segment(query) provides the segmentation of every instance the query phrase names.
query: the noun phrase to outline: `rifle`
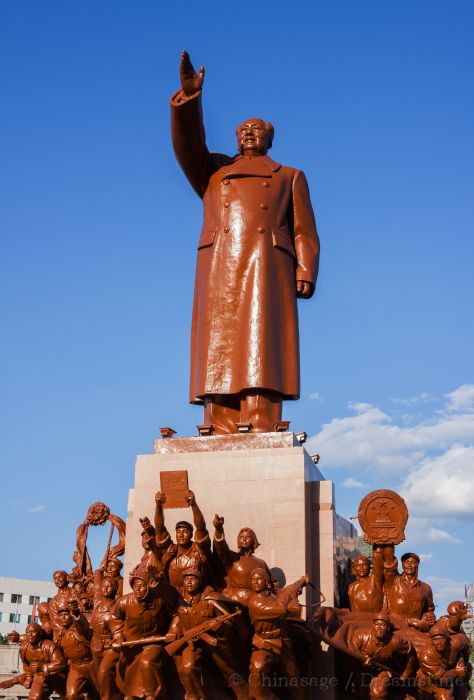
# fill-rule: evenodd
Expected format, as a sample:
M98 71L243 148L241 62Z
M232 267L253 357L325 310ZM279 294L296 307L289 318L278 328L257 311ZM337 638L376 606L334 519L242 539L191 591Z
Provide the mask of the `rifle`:
M165 646L166 652L172 657L185 644L203 635L208 631L217 629L224 622L236 616L242 614L240 610L236 612L223 614L199 625L186 632L183 636ZM150 637L121 642L121 647L129 647L133 646L166 642L166 636L152 636Z
M195 640L209 631L218 629L222 623L241 614L241 610L235 611L237 612L223 614L208 621L196 626L187 632L181 637L165 646L166 651L171 657L182 648L187 642Z
M13 687L16 685L24 685L24 683L28 677L28 674L22 673L18 675L8 679L0 683L0 689L8 689Z

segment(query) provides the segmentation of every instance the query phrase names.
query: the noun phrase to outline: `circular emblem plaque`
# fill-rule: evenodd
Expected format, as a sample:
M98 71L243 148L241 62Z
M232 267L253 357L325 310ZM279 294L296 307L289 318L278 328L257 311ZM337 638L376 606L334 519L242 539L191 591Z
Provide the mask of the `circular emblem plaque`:
M390 490L383 489L370 492L364 497L359 506L358 515L359 522L364 534L364 540L370 544L400 544L405 538L404 529L408 519L408 511L404 500L396 493Z

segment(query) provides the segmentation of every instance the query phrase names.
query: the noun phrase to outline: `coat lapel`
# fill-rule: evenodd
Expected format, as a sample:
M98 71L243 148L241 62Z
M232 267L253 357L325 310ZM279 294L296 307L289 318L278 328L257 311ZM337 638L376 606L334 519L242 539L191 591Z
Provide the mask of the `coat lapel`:
M221 168L221 172L227 176L231 177L248 176L270 177L282 167L277 163L267 156L246 157L238 155L231 163L226 165Z

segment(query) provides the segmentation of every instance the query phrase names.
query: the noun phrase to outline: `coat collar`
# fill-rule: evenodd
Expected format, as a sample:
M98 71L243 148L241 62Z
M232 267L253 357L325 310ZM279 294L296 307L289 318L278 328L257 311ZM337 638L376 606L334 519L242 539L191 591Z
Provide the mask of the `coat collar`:
M255 175L265 177L271 177L272 173L276 172L281 168L280 164L274 161L267 155L263 156L245 157L247 156L237 155L232 162L222 167L221 172L226 175L234 176L245 175Z

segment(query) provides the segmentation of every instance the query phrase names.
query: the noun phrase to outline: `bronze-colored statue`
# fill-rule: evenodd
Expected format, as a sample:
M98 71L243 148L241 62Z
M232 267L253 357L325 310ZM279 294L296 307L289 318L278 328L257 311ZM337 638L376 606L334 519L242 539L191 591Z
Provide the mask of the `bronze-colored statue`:
M112 648L113 637L108 622L111 616L111 612L115 604L115 600L119 585L117 579L107 576L100 578L100 572L96 572L95 576L97 581L95 591L94 607L91 617L92 638L91 649L97 669L101 695L101 700L116 700L120 695L115 681L116 667L119 657L118 651Z
M217 433L236 433L238 423L251 424L254 432L271 431L275 422L280 420L282 400L298 399L300 394L298 323L296 298L310 298L314 291L318 269L319 242L306 179L302 172L275 162L267 154L273 140L273 126L260 119L248 119L237 127L237 156L209 153L206 143L201 104L204 68L197 75L187 53L183 52L180 65L181 88L171 99L171 115L173 146L180 166L204 205L204 221L199 241L192 325L190 399L192 403L204 404L204 423L212 425Z
M112 648L120 654L117 670L117 684L127 698L144 698L148 699L160 697L165 688L165 667L166 661L162 643L147 643L140 640L159 635L164 642L171 620L171 615L167 605L157 592L160 580L147 570L139 569L129 575L132 592L122 596L117 600L108 623L113 634Z
M48 602L41 602L38 606L37 610L38 616L39 621L43 631L45 638L52 639L53 635L53 628L50 615Z
M423 620L428 626L434 622L433 612L434 608L432 591L430 585L418 579L418 570L420 559L417 554L410 552L406 553L401 557L402 567L402 574L397 571L398 564L393 552L393 547L385 546L384 551L385 558L384 569L385 590L390 614L399 615L409 620L414 626L418 626L416 620Z
M252 651L250 663L250 676L252 680L249 697L253 700L267 700L279 697L269 689L265 680L271 673L278 669L289 678L298 679L300 675L300 669L292 648L287 628L288 606L309 582L309 576L305 575L293 583L275 593L271 592L269 575L265 569L259 568L253 571L250 577L250 585L255 594L249 599L248 608L254 631L252 642ZM299 682L287 688L289 698L299 699L304 697L304 688Z
M26 677L24 685L29 689L29 700L47 700L54 691L63 697L65 693L66 682L67 664L60 648L51 640L45 638L43 630L40 625L31 622L26 629L25 640L20 647L20 655Z
M69 585L67 572L63 570L58 570L53 573L53 580L58 590L54 597L49 602L49 614L51 622L54 626L57 620L59 609L65 606L67 607L68 602L71 596L72 590Z
M371 671L373 678L370 684L370 698L388 698L388 690L395 677L402 683L412 676L416 668L416 653L410 642L405 639L399 634L393 631L389 617L383 613L379 613L374 619L371 628L361 628L355 631L352 637L352 645L362 654L364 661L364 667Z
M426 645L418 654L419 664L419 669L416 677L419 690L419 700L427 700L432 697L438 700L451 700L467 697L466 688L463 682L466 674L466 666L461 654L455 659L451 659L449 635L441 629L432 629L429 634L431 643Z
M92 632L86 619L79 609L77 601L71 600L68 605L61 605L57 612L57 619L58 627L55 633L55 640L68 662L69 667L66 684L66 700L82 700L84 693L91 698L97 698L100 694L99 684L96 666L92 657L91 644Z
M224 518L216 514L213 521L215 531L213 541L213 549L226 572L226 586L224 593L226 597L240 604L247 606L249 598L255 594L250 584L250 575L255 569L262 568L267 572L270 582L273 583L273 578L270 570L263 559L256 557L254 553L259 544L256 534L251 528L242 528L238 534L237 541L238 552L231 551L224 535Z
M105 566L104 575L113 578L117 581L117 595L120 596L123 594L123 578L120 572L124 564L116 557L110 557L106 562Z
M161 552L160 556L165 573L171 585L175 587L182 595L183 591L183 571L190 566L196 566L205 572L205 566L211 554L210 540L204 517L197 503L193 491L188 491L185 496L185 500L192 510L194 523L196 529L193 542L193 527L188 521L179 521L176 525L176 544L173 543L164 522L163 506L166 501L165 493L159 492L155 495L156 508L155 517L156 539Z
M456 699L460 700L468 695L468 684L472 675L472 665L470 661L472 651L472 647L469 638L463 629L462 624L468 617L473 617L468 612L466 604L461 601L453 601L448 605L447 612L448 614L439 618L431 629L432 634L438 631L445 632L448 636L450 653L449 658L450 664L455 664L460 659L463 659L465 670L464 683L456 683Z
M186 691L186 699L199 700L206 697L202 681L202 674L210 659L219 670L227 683L233 690L238 700L248 700L248 687L244 678L245 670L242 666L242 651L231 644L229 628L224 620L222 626L212 635L207 632L202 632L197 639L191 640L182 648L179 656L175 656L180 679ZM215 618L217 620L228 613L223 603L225 599L208 586L204 588L202 584L202 572L196 567L189 567L183 571L183 594L179 600L177 613L173 619L169 633L178 639L186 633Z
M362 555L356 557L352 565L352 573L357 579L348 586L348 594L351 610L359 612L377 612L382 611L384 595L383 587L384 583L384 567L383 548L377 545L373 545L372 572L370 572L370 562L368 558Z

